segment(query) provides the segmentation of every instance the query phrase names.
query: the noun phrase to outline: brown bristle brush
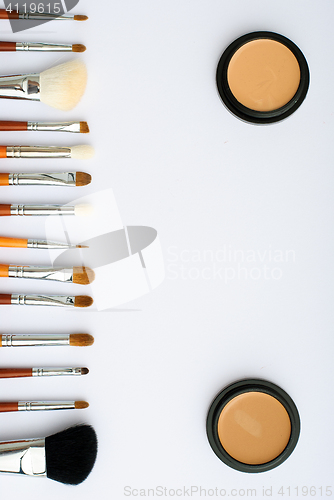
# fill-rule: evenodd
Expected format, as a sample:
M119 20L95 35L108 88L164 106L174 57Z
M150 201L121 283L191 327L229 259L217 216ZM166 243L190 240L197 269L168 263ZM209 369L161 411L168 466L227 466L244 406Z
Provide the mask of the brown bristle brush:
M93 282L95 278L95 274L93 270L87 267L60 268L56 268L40 266L28 266L6 265L0 264L0 278L20 278L44 280L57 281L67 283L73 283L83 285L87 285Z
M4 121L0 121L0 131L44 131L61 132L80 133L84 134L89 133L89 127L87 122L83 121L50 122L14 121L6 121L2 120Z
M92 178L90 174L83 172L66 172L62 173L0 173L0 186L17 186L19 185L24 186L39 185L48 186L72 186L81 187L90 184Z
M37 335L31 334L20 334L16 335L4 334L0 335L0 347L22 347L49 346L47 347L58 346L86 347L94 344L94 338L92 335L84 333L78 333L76 334L41 334Z
M59 14L55 13L41 12L21 12L17 9L18 10L13 10L10 8L7 9L0 9L0 20L6 19L19 20L21 19L26 20L44 21L55 20L65 20L84 21L88 20L88 16L84 15ZM45 5L41 4L43 7ZM50 3L49 6L50 9Z
M93 299L89 296L85 296L81 295L77 296L66 296L54 295L50 296L42 295L33 295L11 294L0 294L0 305L21 305L44 306L52 306L72 308L85 308L90 307L93 303Z
M74 52L81 53L85 51L86 47L81 44L61 44L38 42L16 42L0 41L0 52L28 52Z

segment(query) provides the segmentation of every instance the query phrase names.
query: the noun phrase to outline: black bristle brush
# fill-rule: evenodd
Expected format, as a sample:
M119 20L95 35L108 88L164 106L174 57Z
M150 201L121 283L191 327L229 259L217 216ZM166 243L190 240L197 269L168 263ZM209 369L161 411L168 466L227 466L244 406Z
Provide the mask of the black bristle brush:
M67 484L75 485L79 484L85 480L91 471L94 465L97 453L97 438L94 429L88 425L82 424L67 429L42 439L33 439L17 441L4 442L0 443L0 472L16 473L37 476L46 476L53 480Z

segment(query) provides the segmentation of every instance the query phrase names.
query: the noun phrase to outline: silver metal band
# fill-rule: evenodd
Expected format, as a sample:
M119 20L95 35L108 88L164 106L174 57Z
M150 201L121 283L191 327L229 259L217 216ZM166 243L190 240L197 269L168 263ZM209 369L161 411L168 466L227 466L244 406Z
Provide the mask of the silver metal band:
M72 44L57 44L49 43L29 42L16 42L16 51L29 51L38 52L42 51L51 52L72 52Z
M58 295L53 296L33 295L25 295L11 294L11 304L16 305L30 305L49 306L70 307L74 307L75 300L75 296L56 296Z
M17 335L12 335L3 334L1 337L2 347L18 347L41 346L53 346L70 345L70 334L61 334L39 335L31 335L27 334Z
M28 74L26 75L20 75L6 76L0 77L0 97L7 97L11 98L24 99L35 100L40 101L40 74Z
M16 441L4 442L0 443L0 472L4 472L28 475L33 476L46 476L45 440L46 439L34 439L32 440Z
M37 216L60 215L75 215L75 206L50 205L11 205L10 210L10 215L21 216Z
M63 243L49 241L43 240L38 240L28 239L27 242L27 248L42 249L69 249L76 248L76 245L72 245Z
M27 131L56 131L65 132L80 133L80 122L57 122L53 123L45 122L27 122Z
M9 185L44 185L55 186L59 185L64 186L76 186L76 172L67 172L65 173L10 173L8 179Z
M73 283L73 269L68 268L55 269L51 267L31 266L8 266L8 278L18 278L35 279L55 281Z
M71 158L71 147L42 146L7 146L6 150L7 154L7 158L29 158L33 159L44 158Z
M73 20L75 16L71 15L61 14L60 15L49 13L33 13L29 12L25 13L23 12L19 12L19 19L30 20L38 20L36 21L43 20Z
M75 409L75 401L34 401L30 402L26 401L18 401L18 411L39 411L54 410L71 409Z
M61 376L68 376L66 375L75 376L79 376L83 373L81 373L81 368L70 368L72 367L64 368L55 368L42 367L38 368L32 368L32 376L35 377Z

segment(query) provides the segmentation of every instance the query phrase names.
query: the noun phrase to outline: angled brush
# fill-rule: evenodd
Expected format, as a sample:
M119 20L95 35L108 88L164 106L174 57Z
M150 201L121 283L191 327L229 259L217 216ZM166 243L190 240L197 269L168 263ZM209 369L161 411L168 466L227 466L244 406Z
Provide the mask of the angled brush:
M24 186L36 185L51 186L75 186L80 187L88 185L91 181L91 175L84 172L66 172L62 173L0 173L0 186L15 186L19 185Z
M93 270L87 267L57 268L38 266L28 266L6 265L0 264L0 278L20 278L44 280L78 284L83 285L87 285L93 282L95 278L95 274Z
M0 121L0 131L51 131L77 133L89 133L89 128L87 122L83 121L51 122L13 121Z
M76 334L41 334L37 335L31 334L11 335L7 334L0 335L0 347L18 347L53 346L63 346L82 347L91 346L94 342L94 337L89 334L81 333Z
M72 308L85 308L91 306L93 303L93 299L89 296L85 296L81 295L77 296L66 296L54 295L50 296L40 295L32 295L10 294L0 294L0 305L21 305L44 306L52 306Z

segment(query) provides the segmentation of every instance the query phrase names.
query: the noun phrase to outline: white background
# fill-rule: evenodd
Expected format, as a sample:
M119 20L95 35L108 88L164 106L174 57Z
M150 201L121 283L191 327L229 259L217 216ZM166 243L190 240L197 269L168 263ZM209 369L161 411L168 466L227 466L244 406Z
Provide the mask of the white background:
M88 162L1 160L1 171L33 171L74 169L91 171L94 179L90 187L77 191L82 195L112 186L125 224L149 225L157 229L164 248L167 275L164 283L150 294L112 312L98 312L0 307L2 333L85 332L95 335L95 346L85 349L8 349L1 351L1 366L88 365L91 374L80 379L1 380L1 399L87 399L91 406L87 411L1 415L1 440L47 435L77 422L87 422L95 426L100 441L96 466L85 483L72 488L43 479L1 476L1 497L58 499L123 498L124 487L148 489L160 486L170 489L195 487L223 489L255 488L260 498L263 487L272 488L272 498L279 498L279 487L291 488L291 497L296 497L296 488L316 486L316 499L333 483L333 138L334 127L333 62L333 1L288 0L180 1L133 0L93 2L81 0L76 13L90 15L86 23L54 22L13 36L8 21L0 21L2 40L86 43L88 50L81 56L90 71L87 91L79 106L71 113L62 113L35 102L1 101L1 119L87 119L92 134L78 137L63 134L1 133L1 142L11 144L71 144L88 142L96 148L96 157ZM290 394L300 411L302 426L300 441L290 458L277 469L258 475L240 474L221 463L208 445L205 430L206 413L213 398L223 387L243 377L260 377L278 384ZM312 74L308 96L297 112L283 122L262 127L240 122L224 108L215 88L215 69L221 53L234 38L255 30L273 30L292 39L304 52ZM73 194L64 188L11 188L1 188L1 203L36 202L69 202ZM72 57L68 55L2 54L2 74L41 70ZM43 237L43 219L1 219L1 235ZM1 281L1 292L68 292L69 285ZM49 263L43 252L0 249L3 263ZM270 252L292 252L283 262L270 261ZM239 250L237 261L222 257L224 249ZM254 262L240 262L250 251L257 255ZM265 264L270 268L269 279L259 275ZM216 268L221 269L222 277L209 275ZM71 293L83 293L80 287L72 286ZM238 265L246 269L238 277Z

